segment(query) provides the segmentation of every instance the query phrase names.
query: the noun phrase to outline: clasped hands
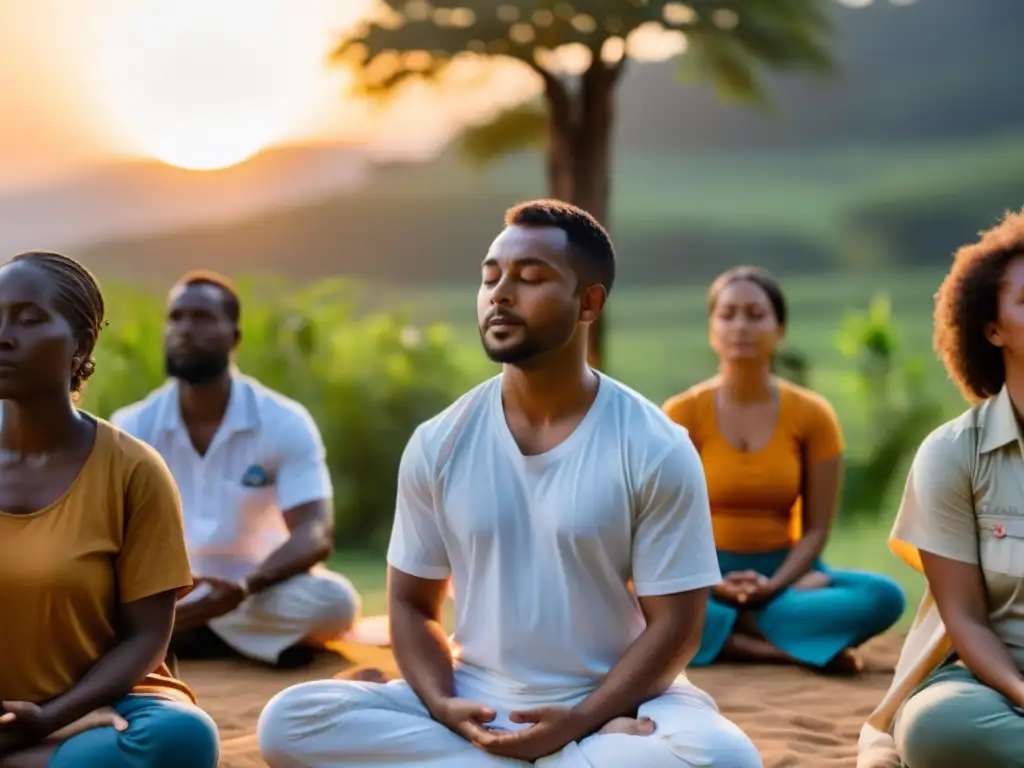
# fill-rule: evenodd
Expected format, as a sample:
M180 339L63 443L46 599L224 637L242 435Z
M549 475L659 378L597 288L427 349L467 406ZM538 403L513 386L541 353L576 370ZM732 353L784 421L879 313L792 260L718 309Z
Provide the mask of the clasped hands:
M495 710L479 703L458 698L444 700L434 714L435 719L479 748L489 753L531 763L559 751L569 744L588 736L590 730L577 711L570 707L553 706L512 712L508 718L516 724L530 724L528 728L514 732L493 730L487 725L496 718ZM621 716L606 724L598 733L620 733L632 735L651 735L655 729L655 723L649 718L635 719Z
M721 583L712 589L713 594L721 600L747 607L753 607L767 602L776 594L777 590L766 576L752 570L731 572L725 575Z

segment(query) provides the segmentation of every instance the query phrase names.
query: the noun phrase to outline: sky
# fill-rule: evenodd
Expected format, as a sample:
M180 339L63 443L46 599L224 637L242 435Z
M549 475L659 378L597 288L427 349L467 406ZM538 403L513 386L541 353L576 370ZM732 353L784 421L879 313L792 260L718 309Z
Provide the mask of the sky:
M384 117L345 95L345 72L327 65L326 54L342 32L365 12L371 0L0 0L0 100L5 118L0 122L0 191L38 186L114 160L152 157L189 168L207 168L240 160L262 147L317 142L368 143L410 153L424 152L444 141L457 123L476 118L481 112L520 97L530 80L513 77L482 101L410 97ZM470 113L460 106L473 101Z

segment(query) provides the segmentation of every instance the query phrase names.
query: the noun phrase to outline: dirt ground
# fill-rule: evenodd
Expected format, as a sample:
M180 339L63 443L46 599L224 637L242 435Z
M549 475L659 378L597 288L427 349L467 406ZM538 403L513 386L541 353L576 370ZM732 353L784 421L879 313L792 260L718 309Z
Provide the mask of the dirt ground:
M855 764L855 745L860 726L888 687L902 638L889 635L865 648L868 668L861 676L851 679L832 678L789 667L765 667L725 665L690 671L690 680L715 696L723 713L735 721L751 737L763 755L765 768L845 768ZM224 768L254 768L265 765L259 758L254 735L256 719L265 703L274 693L296 682L330 677L350 666L344 658L329 656L318 661L313 667L296 672L269 671L243 662L183 662L181 673L195 691L201 703L218 723L224 743L221 764ZM348 646L343 650L355 663L394 669L389 652L363 646Z

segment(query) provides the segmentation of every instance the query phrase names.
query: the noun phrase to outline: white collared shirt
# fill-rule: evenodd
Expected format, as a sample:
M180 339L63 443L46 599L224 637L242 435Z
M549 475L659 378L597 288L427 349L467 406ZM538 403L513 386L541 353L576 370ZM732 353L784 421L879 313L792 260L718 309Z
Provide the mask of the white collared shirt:
M332 499L332 486L321 435L309 412L302 405L273 391L253 379L236 373L225 417L205 455L197 454L181 418L178 381L172 379L141 401L117 411L109 420L116 426L151 445L160 453L174 476L182 498L186 539L194 575L240 580L261 563L290 536L282 512L315 501Z

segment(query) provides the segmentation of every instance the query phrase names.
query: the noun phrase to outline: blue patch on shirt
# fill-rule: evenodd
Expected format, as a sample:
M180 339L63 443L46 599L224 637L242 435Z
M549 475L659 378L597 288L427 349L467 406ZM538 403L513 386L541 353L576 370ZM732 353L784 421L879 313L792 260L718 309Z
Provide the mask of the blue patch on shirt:
M270 485L271 479L269 473L264 469L257 465L252 465L246 470L241 479L242 486L253 488L262 488Z

